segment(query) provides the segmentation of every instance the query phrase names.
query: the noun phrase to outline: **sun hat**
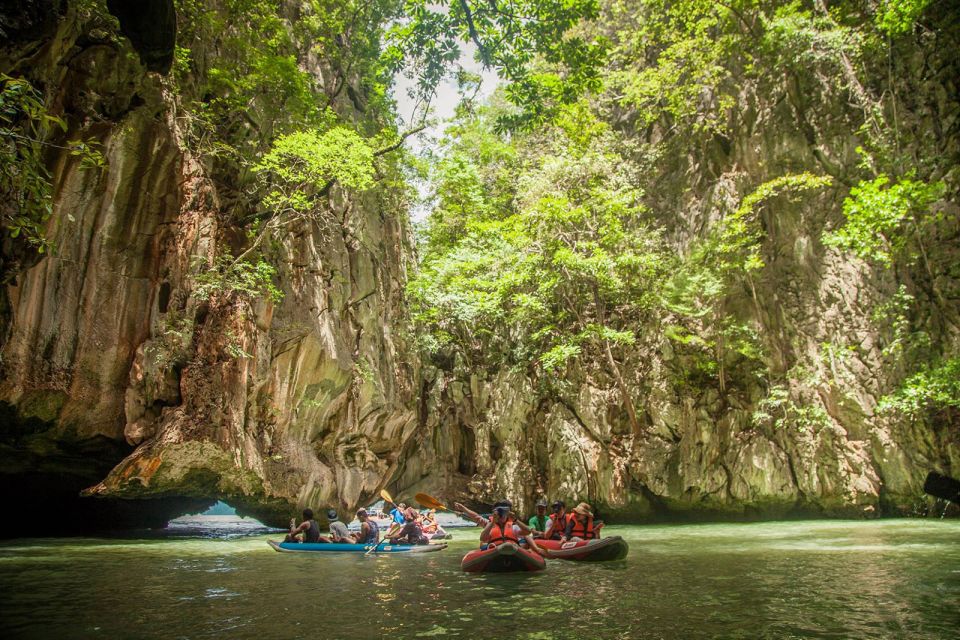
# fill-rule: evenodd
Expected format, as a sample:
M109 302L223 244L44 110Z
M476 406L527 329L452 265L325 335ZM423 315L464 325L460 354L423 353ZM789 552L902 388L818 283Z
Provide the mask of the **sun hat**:
M581 502L572 510L579 515L590 517L593 515L589 504Z

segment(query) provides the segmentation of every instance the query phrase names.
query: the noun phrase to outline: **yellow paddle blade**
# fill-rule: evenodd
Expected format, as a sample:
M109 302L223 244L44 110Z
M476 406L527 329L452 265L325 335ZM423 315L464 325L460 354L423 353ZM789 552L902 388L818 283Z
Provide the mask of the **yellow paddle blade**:
M428 508L446 510L450 511L446 506L430 495L423 493L417 493L415 496L415 500L422 506Z
M387 502L391 504L395 504L391 496L385 489L380 491L380 494L383 499Z

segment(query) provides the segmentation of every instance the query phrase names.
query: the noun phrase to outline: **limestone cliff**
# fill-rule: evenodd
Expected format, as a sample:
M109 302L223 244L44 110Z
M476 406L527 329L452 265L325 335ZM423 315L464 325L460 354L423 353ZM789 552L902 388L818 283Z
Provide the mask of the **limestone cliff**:
M152 524L219 499L277 525L303 506L350 508L370 502L384 485L405 498L419 488L483 504L509 495L525 510L537 496L590 501L604 513L627 519L903 514L925 510L919 483L930 468L958 474L960 447L953 413L930 422L879 415L876 403L908 374L888 367L884 355L896 337L873 318L878 303L899 291L917 302L911 321L940 355L955 351L960 323L956 243L960 104L957 97L956 25L950 22L951 2L938 15L940 40L897 51L895 77L917 79L888 102L920 158L941 158L934 173L947 184L938 252L891 272L876 269L820 242L824 229L835 227L857 166L857 129L864 123L848 92L824 89L812 72L742 82L740 108L730 112L725 134L678 132L665 121L641 126L636 111L622 106L603 112L607 123L652 166L643 185L672 251L682 254L761 183L792 171L832 175L833 186L806 199L773 198L762 212L764 267L748 288L724 298L725 313L754 328L763 347L762 369L730 355L720 372L703 370L697 349L671 338L669 313L635 329L640 340L619 362L641 426L634 431L612 375L582 362L565 369L562 386L546 389L535 374L521 368L483 369L454 347L424 363L413 343L404 294L414 256L403 191L385 178L373 189L357 193L333 184L321 193L323 216L297 222L263 249L282 299L205 286L209 265L241 255L250 245L248 220L261 215L248 167L231 155L241 145L259 155L278 132L296 125L293 106L270 104L268 82L251 89L226 72L236 8L257 3L178 2L197 19L189 25L171 2L32 0L1 12L0 72L28 79L68 129L43 141L54 194L45 234L52 252L43 254L4 233L0 293L0 494L25 515L7 531L23 532L54 510L77 529ZM337 118L373 132L390 117L344 58L345 33L311 43L295 29L310 3L283 2L273 27L289 35L295 49L267 62L304 71ZM81 137L101 143L104 167L86 170L67 142ZM893 88L878 80L876 95Z
M0 70L25 77L42 90L48 110L68 122L68 132L47 142L55 204L45 231L52 253L17 260L17 242L4 237L4 288L2 294L2 399L7 407L3 438L3 496L14 499L28 512L60 510L67 518L88 518L87 527L105 524L89 513L105 509L108 522L122 509L131 518L106 524L162 523L165 518L220 498L269 522L283 522L301 505L349 507L370 500L397 466L399 454L415 434L414 387L418 367L406 349L403 288L411 252L403 203L382 189L359 194L330 189L324 222L299 224L270 249L282 302L218 291L198 299L196 276L218 256L244 244L235 224L237 205L224 204L224 192L234 199L244 184L217 185L225 170L199 152L188 134L190 87L203 85L203 72L216 64L216 47L192 41L192 70L175 79L167 73L173 59L171 24L162 20L124 23L123 2L110 2L121 23L101 9L75 3L37 2L37 11L7 33ZM62 141L83 136L100 142L107 165L101 170L82 170ZM321 89L344 84L337 71L304 50L300 62ZM352 88L330 102L349 118L363 95ZM141 17L147 7L128 5L127 12ZM172 3L158 2L160 15L173 10ZM75 499L84 488L93 498Z
M755 331L763 357L716 356L717 347L670 333L679 321L666 310L635 330L638 343L620 361L642 428L635 434L611 372L583 357L564 371L562 383L551 383L532 366L489 368L461 345L481 341L479 352L503 347L464 328L465 338L440 354L425 375L426 419L434 433L431 446L405 477L411 484L431 457L449 460L444 481L481 503L511 495L527 511L538 496L592 502L605 514L631 518L739 518L813 515L865 517L926 513L931 503L920 490L928 470L960 471L960 440L955 411L948 409L928 419L879 412L878 401L899 386L912 362L890 358L905 327L923 338L928 359L957 352L960 313L957 265L960 108L956 87L960 69L950 52L958 38L955 3L943 3L924 16L925 30L891 45L888 60L866 62L867 84L848 90L832 82L813 51L806 51L806 65L772 69L759 52L752 62L765 71L753 75L729 58L735 107L721 112L723 135L665 118L644 126L638 109L605 107L624 99L612 88L595 106L635 155L646 204L665 233L671 251L683 256L761 183L801 170L830 177L833 187L805 198L775 197L761 212L760 273L723 298L718 315ZM822 243L822 235L843 221L842 202L861 171L857 145L865 145L863 101L870 99L896 124L902 152L947 185L939 226L924 231L932 251L887 270ZM897 293L915 305L898 330L877 314ZM765 26L750 12L744 28L747 40L763 39ZM639 8L621 7L619 21L643 20ZM703 89L703 119L721 99ZM624 68L645 63L624 55Z

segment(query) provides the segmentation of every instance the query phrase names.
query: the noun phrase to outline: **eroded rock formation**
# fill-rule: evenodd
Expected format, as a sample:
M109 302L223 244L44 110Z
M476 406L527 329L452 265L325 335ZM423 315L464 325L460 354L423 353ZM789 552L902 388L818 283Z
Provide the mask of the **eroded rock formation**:
M422 365L413 344L403 295L413 254L405 209L378 189L359 195L331 188L323 220L297 227L271 251L283 300L239 298L220 292L198 297L197 274L229 246L237 254L246 242L227 221L237 191L191 143L181 102L187 98L170 82L166 35L82 14L74 3L31 2L24 13L6 17L0 70L29 78L70 129L47 150L55 205L46 233L55 253L39 257L4 236L0 325L2 351L0 471L4 497L21 505L27 521L58 508L82 528L109 522L125 526L152 524L220 498L268 522L281 524L302 506L350 508L370 502L384 485L405 496L421 488L484 504L509 494L525 510L538 495L591 501L604 513L634 519L665 517L771 517L804 514L859 516L909 512L922 503L920 484L928 468L960 469L956 427L890 422L876 415L876 404L896 376L879 369L885 340L869 317L874 299L899 285L819 243L821 231L839 216L840 188L801 202L777 201L765 211L764 269L755 287L727 303L760 329L770 378L750 381L750 372L734 372L727 390L691 375L693 363L664 333L664 324L641 328L644 338L622 363L643 430L634 434L610 376L577 366L566 371L565 392L545 394L523 370L477 371L458 354ZM787 79L772 99L755 86L728 139L699 139L663 164L660 185L647 204L671 220L671 244L681 251L724 209L734 208L751 186L799 166L834 172L842 186L845 166L855 165L847 120L817 112ZM945 345L957 339L957 254L948 252L924 266L931 273L899 274L920 303L932 341ZM944 130L941 153L957 155L957 94L940 94L936 109L915 108L913 126ZM300 59L324 86L350 85L330 98L342 116L362 107L363 91L327 67L314 51ZM783 428L755 413L777 385L793 407L812 409ZM107 167L88 171L61 144L72 137L93 137L101 142ZM194 47L201 72L217 54L214 46ZM621 114L627 134L649 142L665 132L629 130L629 114ZM938 60L946 87L957 65ZM845 150L842 157L823 157L829 149Z
M270 522L284 523L298 505L352 506L370 499L393 473L399 454L416 430L414 391L417 363L408 353L402 292L411 253L405 213L377 192L359 196L331 189L326 222L292 228L288 241L272 250L283 301L239 299L219 291L198 300L195 279L203 263L239 239L229 225L208 163L189 150L177 91L148 47L164 36L140 32L139 41L148 43L146 55L118 33L116 24L69 6L57 20L25 26L5 50L3 70L23 74L44 91L52 112L70 124L64 139L91 135L103 145L104 170L83 170L65 149L49 147L55 208L46 232L54 252L16 265L13 240L4 238L7 281L3 295L3 373L0 396L7 404L3 457L5 496L56 510L87 490L76 512L137 500L148 524L221 498ZM145 513L167 500L165 514L150 520ZM331 70L317 66L318 81L334 83ZM43 487L33 485L38 477L51 478ZM48 485L63 485L55 498Z

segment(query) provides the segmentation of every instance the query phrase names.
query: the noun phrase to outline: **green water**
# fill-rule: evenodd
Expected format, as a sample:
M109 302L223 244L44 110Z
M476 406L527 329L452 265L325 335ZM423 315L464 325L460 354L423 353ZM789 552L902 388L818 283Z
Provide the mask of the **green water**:
M0 638L376 638L389 635L394 638L823 638L960 638L960 521L900 520L871 522L805 522L679 526L610 527L606 532L627 537L631 548L626 561L595 565L554 561L539 575L470 575L459 572L460 556L474 545L477 529L455 530L456 539L446 551L412 557L346 555L309 557L276 553L264 543L265 536L227 539L119 540L95 539L17 540L0 543Z

